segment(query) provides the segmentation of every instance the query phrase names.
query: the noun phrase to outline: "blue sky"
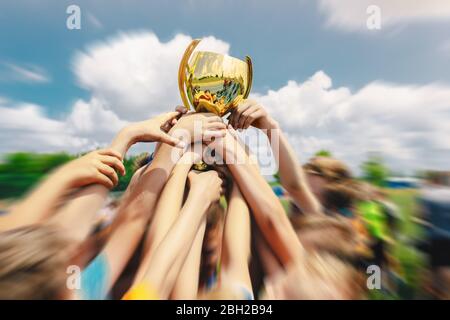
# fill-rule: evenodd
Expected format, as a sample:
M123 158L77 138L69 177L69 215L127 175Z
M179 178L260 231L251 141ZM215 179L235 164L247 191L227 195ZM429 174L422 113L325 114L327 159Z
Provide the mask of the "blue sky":
M254 91L270 103L268 95L269 90L281 91L291 80L302 85L320 70L332 81L332 88L345 88L355 96L372 83L382 83L395 88L424 88L437 85L444 92L450 84L450 11L447 0L417 1L419 8L415 9L405 0L376 0L368 2L381 6L382 28L378 30L366 30L365 25L367 14L363 8L353 16L351 9L366 1L350 0L284 0L278 1L258 0L236 1L175 0L163 1L112 0L78 1L47 0L37 1L16 0L0 2L0 99L10 101L5 107L13 109L27 103L39 106L39 112L49 119L59 121L70 114L77 100L89 101L95 94L89 85L81 84L74 65L77 53L93 54L93 46L114 41L120 33L131 34L150 31L163 43L171 41L177 35L182 34L194 37L212 36L230 45L229 53L235 57L252 56L254 63ZM66 25L66 7L71 4L79 5L82 13L82 30L67 30ZM438 146L436 152L446 157L446 147ZM271 109L278 108L272 103ZM322 135L318 139L327 140ZM10 148L2 148L3 153ZM441 4L442 10L436 9ZM398 6L389 5L396 2Z
M271 1L263 0L237 1L173 1L113 1L107 0L85 1L30 1L19 0L15 1L3 1L0 5L0 60L20 65L34 64L45 68L51 77L51 82L38 85L26 84L18 82L0 83L0 95L33 102L48 106L50 113L55 115L68 109L73 100L87 94L77 86L71 70L71 61L75 51L83 48L95 40L104 38L119 31L146 29L154 31L163 42L180 32L197 37L212 35L231 43L231 54L237 56L252 55L255 66L255 89L261 91L268 88L277 88L285 84L288 79L303 81L317 70L324 70L333 78L335 85L344 85L356 89L375 79L394 82L423 83L438 81L450 82L450 57L448 52L439 52L439 45L450 39L450 23L446 21L402 25L380 31L344 32L337 28L326 26L326 14L320 12L316 1L296 0ZM78 4L82 11L82 30L68 30L65 26L67 15L65 11L69 4ZM101 23L101 27L91 23L87 15L93 15Z

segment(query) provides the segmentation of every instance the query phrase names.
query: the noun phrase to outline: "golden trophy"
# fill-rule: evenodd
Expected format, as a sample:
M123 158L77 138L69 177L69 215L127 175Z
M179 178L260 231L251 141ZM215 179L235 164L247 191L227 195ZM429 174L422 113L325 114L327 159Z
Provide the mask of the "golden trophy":
M202 39L194 39L187 48L184 54L179 67L178 80L179 88L182 100L185 107L190 110L192 105L193 109L198 112L211 112L223 117L249 95L252 83L252 65L251 58L247 56L245 61L226 55L205 51L193 51Z

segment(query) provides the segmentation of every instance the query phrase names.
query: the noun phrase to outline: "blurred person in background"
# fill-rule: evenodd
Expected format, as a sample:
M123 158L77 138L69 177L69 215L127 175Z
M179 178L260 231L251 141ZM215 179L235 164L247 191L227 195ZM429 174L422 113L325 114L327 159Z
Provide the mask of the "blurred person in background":
M426 182L420 191L419 202L423 218L426 222L426 235L427 245L425 250L428 255L431 268L432 288L433 294L436 298L445 299L450 299L450 186L446 185L444 181L439 173L430 173Z

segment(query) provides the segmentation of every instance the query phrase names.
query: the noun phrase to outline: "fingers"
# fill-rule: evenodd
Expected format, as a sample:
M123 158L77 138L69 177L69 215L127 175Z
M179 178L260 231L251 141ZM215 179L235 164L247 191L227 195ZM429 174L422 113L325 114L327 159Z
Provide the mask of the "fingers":
M222 183L222 179L221 179L216 171L213 170L208 172L209 173L212 175L213 182L212 189L215 193L215 197L216 196L214 200L218 200L220 198L220 194Z
M112 183L112 187L116 186L118 183L119 179L117 174L113 168L105 164L100 162L97 168L100 173L109 178Z
M234 138L237 140L240 140L239 136L236 130L230 125L229 124L227 128L228 130L228 131L232 136Z
M204 114L207 115L208 115L205 122L203 127L206 128L216 130L226 129L227 126L226 125L223 121L221 117L214 115L208 114Z
M236 129L246 129L257 119L264 115L264 111L260 105L256 101L252 100L245 100L244 102L237 106L238 107L234 110L229 118L229 124L233 126Z
M117 159L122 160L122 155L117 151L113 149L101 149L96 152L100 155L103 155L116 157Z
M241 129L245 129L255 120L252 116L254 113L258 111L258 106L252 106L248 108L242 113L237 126Z
M225 137L226 133L226 130L204 130L202 134L202 140L207 141L207 142L212 140L214 137L214 139L221 138Z
M161 119L161 124L166 124L164 123L169 122L175 119L181 115L181 113L177 111L172 111L174 112L170 112L160 115Z
M184 106L177 106L175 109L175 111L180 113L182 115L187 113L188 111L188 109Z
M250 111L248 115L246 115L246 119L243 125L242 126L243 129L247 129L250 125L252 125L254 121L265 115L265 112L258 106L253 107L250 114Z
M249 104L244 102L240 105L233 111L231 124L234 128L238 128L237 125L238 127L239 120L243 112L245 112L250 106Z
M214 138L218 138L223 137L226 135L226 129L227 127L220 117L216 116L210 116L207 120L206 124L203 126L203 130L202 135L203 140L210 141Z
M200 173L199 171L194 170L190 170L188 174L188 177L189 185L192 186L193 182Z
M103 156L100 157L100 161L105 164L111 167L114 167L123 177L126 173L125 167L124 165L120 160L115 157L103 155Z
M182 112L181 107L177 107L177 109L180 108L180 111L176 110L178 111L171 112L161 115L162 121L161 128L164 132L168 132L178 121L178 119L187 111L183 111Z
M105 175L100 172L97 172L97 174L95 178L95 183L97 183L104 186L109 189L111 189L115 186L114 185L111 179Z
M169 145L183 149L186 147L186 143L185 142L166 133L162 131L161 131L159 135L155 138L157 138L156 141L168 144Z
M225 130L227 127L225 123L221 122L209 122L204 125L204 129L207 130Z
M216 115L212 113L206 113L204 114L208 117L208 121L222 122L222 118L217 115Z

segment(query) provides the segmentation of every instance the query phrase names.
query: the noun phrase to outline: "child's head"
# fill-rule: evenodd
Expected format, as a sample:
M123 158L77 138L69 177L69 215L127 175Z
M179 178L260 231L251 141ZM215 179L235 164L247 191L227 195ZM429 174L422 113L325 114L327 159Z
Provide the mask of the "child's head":
M343 162L329 157L315 157L308 162L304 167L312 191L326 209L333 210L337 210L350 207L354 199L358 198L358 185L352 177L349 169Z
M356 256L359 242L359 236L352 224L348 219L339 217L323 216L306 216L308 217L294 218L291 220L298 237L305 249L309 251L318 251L331 254L341 257L352 258Z
M0 233L0 299L62 299L68 296L68 292L65 285L67 277L66 271L69 264L70 256L68 253L69 241L62 236L58 230L51 226L29 226Z
M152 156L152 155L147 152L144 152L140 154L134 159L132 169L133 167L133 172L135 172L141 168L145 166L150 162L151 162Z

